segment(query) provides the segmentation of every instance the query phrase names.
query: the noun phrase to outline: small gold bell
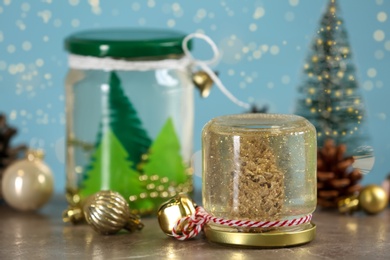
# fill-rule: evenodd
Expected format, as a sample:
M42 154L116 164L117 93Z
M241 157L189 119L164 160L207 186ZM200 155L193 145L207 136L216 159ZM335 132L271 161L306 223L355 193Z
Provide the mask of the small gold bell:
M207 73L203 71L198 71L193 74L193 82L194 84L199 90L202 98L206 98L209 96L211 88L213 84L213 81Z
M82 204L81 199L78 193L75 189L67 188L66 193L66 199L69 205L67 209L63 211L62 216L63 222L67 223L69 222L73 224L77 224L81 223L85 221L84 216L84 214L82 208Z
M172 237L172 230L176 223L182 218L191 215L195 214L196 208L195 210L196 205L187 195L183 194L178 194L177 196L168 201L161 205L158 211L158 219L160 227L165 234Z
M62 216L63 222L67 223L69 222L73 224L76 224L84 222L84 214L81 208L76 206L70 206L63 212Z
M384 210L388 203L388 197L385 190L381 187L377 185L369 185L362 189L359 195L354 195L343 199L338 202L338 208L341 213L352 213L360 209L364 211L369 214L376 214Z
M348 213L350 214L358 210L359 208L359 202L358 195L353 195L342 199L338 201L338 209L340 213Z

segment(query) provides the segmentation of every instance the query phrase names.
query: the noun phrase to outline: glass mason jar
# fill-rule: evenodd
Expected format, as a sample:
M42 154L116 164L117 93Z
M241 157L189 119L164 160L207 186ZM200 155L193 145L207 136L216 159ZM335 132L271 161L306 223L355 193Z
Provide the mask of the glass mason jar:
M193 126L194 110L192 74L190 67L183 54L182 41L186 35L179 32L164 30L107 29L78 32L65 39L65 48L69 53L69 70L66 80L66 116L67 156L66 160L67 182L67 199L71 206L76 206L89 196L101 190L110 190L119 192L128 202L133 213L140 214L149 214L156 210L162 201L180 192L190 192L192 188L192 174L188 167L192 151Z
M208 213L215 217L229 220L260 221L282 221L302 218L312 213L316 207L316 132L314 126L302 117L293 115L267 114L243 114L239 115L231 115L214 118L205 125L202 135L203 159L203 206ZM300 225L274 228L270 227L259 227L255 228L241 227L231 227L210 222L205 229L206 236L215 242L228 243L256 246L281 246L305 243L313 239L315 232L315 226L310 222ZM270 234L278 241L270 240L270 235L263 240L260 236L266 236ZM227 234L235 234L230 241ZM288 234L301 234L293 238ZM245 237L249 232L252 236ZM259 236L253 236L254 232ZM253 238L257 239L254 243Z

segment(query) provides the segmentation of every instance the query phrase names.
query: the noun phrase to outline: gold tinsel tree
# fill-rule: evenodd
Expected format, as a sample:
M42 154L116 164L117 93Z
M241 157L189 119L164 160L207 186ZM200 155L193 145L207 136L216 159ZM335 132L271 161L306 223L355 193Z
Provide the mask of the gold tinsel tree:
M263 220L271 221L279 219L282 211L284 196L284 176L277 166L276 157L266 138L262 138L258 136L245 137L241 137L240 150L239 165L233 173L231 188L232 196L231 206L232 212L232 218L242 219Z

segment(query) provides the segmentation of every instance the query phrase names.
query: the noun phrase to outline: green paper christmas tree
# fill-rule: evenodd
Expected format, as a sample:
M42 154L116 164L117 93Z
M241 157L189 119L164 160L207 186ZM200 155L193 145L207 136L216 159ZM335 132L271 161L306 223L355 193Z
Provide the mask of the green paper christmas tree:
M106 91L107 103L103 105L103 112L94 153L84 175L84 179L81 184L80 194L83 198L100 190L113 190L118 192L128 200L131 209L141 212L150 212L158 206L162 193L176 190L177 185L184 184L188 179L186 168L181 155L180 143L176 133L172 119L168 119L151 146L151 140L144 129L136 111L122 89L120 80L115 72L111 72L107 92ZM147 161L140 160L147 154ZM138 165L140 172L136 170Z
M150 148L148 156L148 160L141 165L141 171L148 176L158 175L160 179L166 177L169 181L163 184L164 190L168 190L169 187L175 187L179 184L185 183L189 177L186 174L186 167L183 161L183 159L180 153L180 143L176 133L172 119L169 118L163 127Z
M87 168L86 177L83 183L83 188L81 194L86 196L101 190L114 190L121 193L129 189L129 184L133 186L134 193L138 193L142 192L142 187L140 187L138 178L139 173L132 169L133 163L127 159L128 154L113 132L109 129L106 133L103 134L102 139L91 158L91 163ZM127 177L134 175L134 178L129 178Z
M139 173L132 168L133 164L128 158L127 152L112 131L108 128L104 133L100 142L91 158L91 164L87 167L86 176L81 187L80 195L84 198L101 190L111 190L119 192L129 203L129 196L137 196L146 190L145 189L139 179ZM146 201L139 201L130 203L131 208L144 208L149 209L152 205Z
M109 112L108 110L109 123L111 128L122 144L129 156L129 160L133 162L133 168L135 169L136 165L140 162L142 155L146 153L151 144L151 139L149 138L147 133L144 129L135 109L134 108L129 99L125 94L122 88L120 80L116 72L111 72L109 82L108 106Z
M336 0L330 0L325 12L321 19L319 28L312 44L311 50L307 58L304 68L303 83L298 87L299 96L295 113L308 119L316 127L318 136L318 146L322 147L326 139L333 139L338 144L346 144L350 152L365 143L367 139L363 123L365 119L365 114L362 97L359 92L359 85L355 75L355 68L352 58L352 54L343 20L340 16L340 10Z

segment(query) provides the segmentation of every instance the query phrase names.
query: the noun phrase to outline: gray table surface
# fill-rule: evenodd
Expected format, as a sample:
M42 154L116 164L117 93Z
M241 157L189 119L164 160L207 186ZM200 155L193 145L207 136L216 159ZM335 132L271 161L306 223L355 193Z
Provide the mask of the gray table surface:
M39 211L34 213L23 213L14 210L5 205L0 205L0 259L4 260L9 259L189 259L240 259L352 259L390 259L390 208L375 216L368 216L362 213L351 216L345 216L334 212L318 211L314 213L313 220L317 226L317 236L315 240L308 244L296 247L276 249L250 249L229 247L210 243L202 236L192 240L183 242L175 240L164 235L158 226L157 219L152 217L143 219L145 227L142 231L130 234L125 232L109 236L103 236L96 233L87 225L79 225L75 226L62 222L61 213L66 207L66 201L58 195L47 205Z

